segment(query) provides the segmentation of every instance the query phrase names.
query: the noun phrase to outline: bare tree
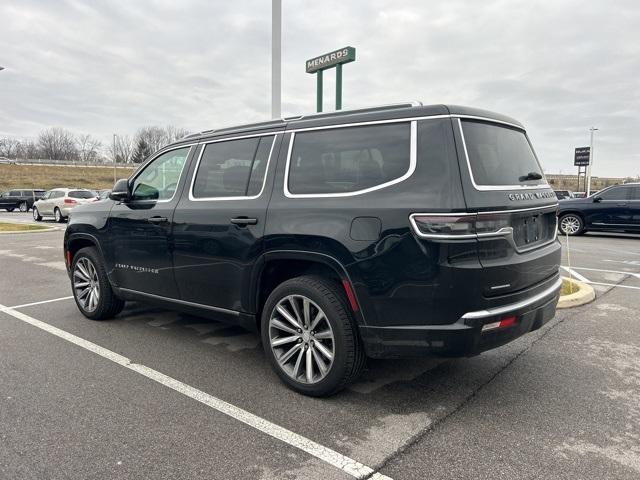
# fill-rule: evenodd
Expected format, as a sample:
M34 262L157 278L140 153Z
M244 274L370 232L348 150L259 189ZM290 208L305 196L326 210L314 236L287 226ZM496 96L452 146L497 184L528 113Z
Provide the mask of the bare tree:
M129 135L116 135L114 141L110 143L109 148L108 146L109 157L117 163L130 163L131 161L134 149L134 143L132 137Z
M17 158L26 159L32 159L41 158L42 156L36 143L32 140L25 140L20 143L17 154Z
M82 134L77 137L76 142L78 150L78 158L80 162L94 162L98 159L100 150L102 146L102 142L94 137L88 134Z
M0 155L8 158L13 159L17 158L18 153L20 149L21 144L20 140L10 137L0 138Z
M150 153L156 152L165 146L183 137L189 133L186 129L170 125L165 127L155 126L148 126L140 128L136 133L135 138L136 144L141 143L146 144Z
M39 135L38 140L38 146L42 155L46 158L56 160L64 160L68 161L77 158L77 149L74 135L67 130L57 127L54 127L43 130Z
M167 139L167 143L171 143L180 139L184 137L190 133L187 129L181 127L177 127L172 125L169 125L165 127Z

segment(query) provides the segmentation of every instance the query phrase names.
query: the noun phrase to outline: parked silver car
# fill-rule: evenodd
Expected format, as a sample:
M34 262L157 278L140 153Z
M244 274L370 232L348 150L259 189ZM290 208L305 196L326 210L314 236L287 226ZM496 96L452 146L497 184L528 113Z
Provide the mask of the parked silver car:
M97 192L91 190L78 188L56 188L47 192L42 199L35 202L33 206L33 217L35 221L41 221L43 216L53 216L57 222L63 222L68 218L72 209L79 204L89 203L95 201L98 195Z

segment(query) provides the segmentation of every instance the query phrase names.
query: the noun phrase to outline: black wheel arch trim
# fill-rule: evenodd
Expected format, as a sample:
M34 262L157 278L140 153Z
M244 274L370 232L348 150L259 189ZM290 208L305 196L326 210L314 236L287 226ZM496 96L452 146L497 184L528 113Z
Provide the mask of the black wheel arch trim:
M258 311L260 291L260 280L264 269L269 262L275 260L303 260L322 264L334 270L341 280L348 282L351 288L354 297L358 306L357 310L352 312L356 320L359 325L367 325L362 310L362 304L354 287L354 284L344 264L334 257L325 253L294 249L280 249L265 252L257 259L251 278L250 292L252 292L252 310L256 312Z

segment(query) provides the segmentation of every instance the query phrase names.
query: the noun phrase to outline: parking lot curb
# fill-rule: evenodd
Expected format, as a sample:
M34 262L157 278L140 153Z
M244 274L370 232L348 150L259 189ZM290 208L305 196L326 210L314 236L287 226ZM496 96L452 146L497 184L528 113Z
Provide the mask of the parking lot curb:
M51 226L43 226L43 228L35 230L24 230L6 231L0 232L0 235L11 234L20 234L39 233L43 233L52 231L57 230L59 230L59 227Z
M596 296L595 291L592 286L574 279L570 279L567 277L562 277L564 281L570 281L574 286L578 288L577 292L567 295L561 295L557 305L558 309L577 307L588 303L594 300Z

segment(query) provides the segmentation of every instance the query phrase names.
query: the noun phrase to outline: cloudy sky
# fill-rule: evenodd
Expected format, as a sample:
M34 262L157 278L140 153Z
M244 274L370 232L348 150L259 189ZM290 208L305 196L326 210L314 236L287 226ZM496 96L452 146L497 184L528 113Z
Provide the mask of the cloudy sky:
M349 44L357 48L357 62L344 66L344 108L411 100L477 106L510 115L525 123L547 173L574 173L572 148L589 144L589 126L597 126L595 175L640 175L640 3L634 0L600 2L577 0L393 1L371 0L283 0L283 115L311 112L315 110L315 76L304 73L305 59ZM0 136L34 137L44 127L61 126L77 132L94 134L107 142L112 133L133 133L140 125L171 124L195 131L266 119L270 116L270 0L194 1L1 0L0 5L0 65L6 67L0 74ZM325 108L332 108L334 79L332 70L325 78Z

